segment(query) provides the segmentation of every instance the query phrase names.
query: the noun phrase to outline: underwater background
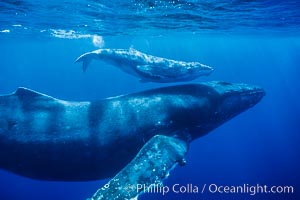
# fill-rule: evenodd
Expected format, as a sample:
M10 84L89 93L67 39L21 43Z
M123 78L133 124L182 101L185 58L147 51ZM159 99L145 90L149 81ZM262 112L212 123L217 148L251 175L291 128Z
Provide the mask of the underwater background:
M20 85L61 99L74 101L93 100L160 87L173 84L140 83L138 79L122 72L114 67L95 60L84 74L80 64L74 64L75 59L83 53L100 48L133 48L148 54L182 61L197 61L213 67L214 71L210 76L202 77L192 82L216 80L232 82L240 82L258 85L265 89L266 95L259 104L231 120L207 135L192 142L187 157L187 164L183 167L177 166L164 183L170 186L176 184L185 185L190 184L199 186L200 190L204 184L212 184L232 186L244 185L293 186L294 194L213 194L208 192L195 194L142 194L139 199L261 199L265 200L282 199L300 199L300 25L300 2L296 0L278 1L263 0L259 1L251 0L205 0L141 1L51 0L46 1L38 0L1 0L0 5L0 95L14 92ZM91 197L107 180L84 182L56 182L31 180L0 169L0 200L31 199L29 200L76 199L80 200Z

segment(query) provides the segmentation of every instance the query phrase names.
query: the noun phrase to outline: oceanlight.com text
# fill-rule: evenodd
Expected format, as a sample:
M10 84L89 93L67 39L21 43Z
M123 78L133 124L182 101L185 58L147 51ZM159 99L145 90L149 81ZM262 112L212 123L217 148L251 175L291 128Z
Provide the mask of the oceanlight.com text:
M202 189L202 193L207 192L211 193L228 194L248 194L254 196L252 195L261 194L293 194L294 192L294 187L292 186L272 186L262 185L258 184L254 185L245 184L236 186L231 186L212 184L204 184Z

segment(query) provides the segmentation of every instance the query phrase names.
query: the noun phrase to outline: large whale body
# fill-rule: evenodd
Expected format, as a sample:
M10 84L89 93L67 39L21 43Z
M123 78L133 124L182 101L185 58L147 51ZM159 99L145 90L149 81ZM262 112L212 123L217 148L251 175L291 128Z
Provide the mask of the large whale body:
M143 53L132 48L128 49L101 49L86 53L77 58L75 62L83 62L83 71L85 71L90 63L94 59L101 60L105 62L109 63L119 68L123 71L136 77L140 78L141 82L171 82L190 81L204 75L209 75L213 70L212 68L206 65L202 64L198 62L189 62L177 61L169 59L154 56Z
M25 88L20 88L12 94L0 96L0 168L5 169L14 173L36 179L74 181L95 180L113 176L128 164L151 139L160 136L176 139L186 144L195 139L206 134L228 120L258 103L264 95L264 91L259 87L242 84L236 84L221 82L209 82L205 83L180 85L154 89L142 92L115 97L93 102L73 102L60 100ZM152 153L158 148L152 148ZM172 140L173 144L177 143Z

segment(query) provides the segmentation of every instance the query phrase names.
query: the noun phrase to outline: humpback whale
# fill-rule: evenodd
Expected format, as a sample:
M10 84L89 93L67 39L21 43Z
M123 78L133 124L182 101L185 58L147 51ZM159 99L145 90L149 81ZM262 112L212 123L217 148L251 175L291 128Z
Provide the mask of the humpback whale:
M143 174L139 174L140 178L135 178L132 182L142 181L143 175L154 173L158 179L162 178L167 171L153 170L163 166L169 169L176 163L184 163L182 159L190 142L206 134L230 119L258 103L265 94L262 88L255 86L212 81L204 83L189 84L165 87L96 101L76 102L62 100L25 88L19 88L14 93L0 96L0 168L4 169L19 175L42 180L82 181L102 179L115 176L118 172L129 175L140 169L139 165L144 165ZM154 164L144 163L142 158L149 159ZM170 155L169 159L162 159L161 155ZM156 181L147 176L148 182ZM161 160L166 163L157 163Z
M162 83L173 82L190 81L204 75L209 75L213 70L212 68L206 65L202 64L198 62L189 62L177 61L145 54L132 48L128 49L101 49L86 53L77 58L75 62L83 62L83 71L85 71L92 60L95 59L101 60L115 66L119 68L123 71L136 77L140 78L140 82L158 82Z

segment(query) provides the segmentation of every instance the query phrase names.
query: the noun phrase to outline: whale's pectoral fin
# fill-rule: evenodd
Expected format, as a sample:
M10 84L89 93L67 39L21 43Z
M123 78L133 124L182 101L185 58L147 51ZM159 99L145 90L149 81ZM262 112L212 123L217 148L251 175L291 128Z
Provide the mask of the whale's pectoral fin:
M126 166L113 178L111 180L95 193L91 200L110 199L110 200L119 199L130 199L137 198L144 190L144 188L147 189L154 184L162 184L163 179L167 177L170 171L177 163L181 164L184 163L184 157L188 149L188 144L186 141L176 138L165 136L160 135L156 135L145 144L133 160Z
M136 68L137 73L141 74L144 77L148 77L150 79L155 80L153 79L159 80L164 78L162 77L160 72L157 72L157 69L155 70L152 65L138 65Z
M146 74L151 75L152 67L151 65L139 65L135 68L140 72Z

